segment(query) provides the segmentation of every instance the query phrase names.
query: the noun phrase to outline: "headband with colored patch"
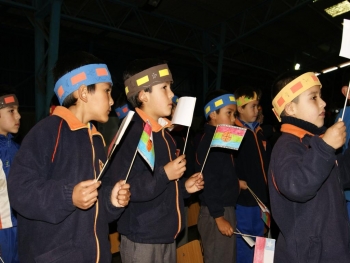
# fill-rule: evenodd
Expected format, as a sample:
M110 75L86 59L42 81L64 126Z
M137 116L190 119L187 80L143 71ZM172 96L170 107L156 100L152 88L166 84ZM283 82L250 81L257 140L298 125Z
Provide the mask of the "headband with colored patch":
M0 109L11 106L15 105L17 106L19 105L18 102L16 95L12 94L8 94L10 95L5 95L0 97Z
M61 105L67 96L76 90L82 85L86 85L87 86L93 84L105 82L111 83L113 85L110 73L106 65L104 64L90 64L78 68L71 71L64 75L56 82L54 90L56 94Z
M316 75L312 72L308 72L296 78L292 81L287 84L275 97L272 102L273 109L272 110L275 114L278 120L281 121L280 115L284 111L286 104L290 102L297 97L302 93L307 90L316 85L322 87L321 83Z
M242 106L248 104L249 102L258 100L258 97L256 92L254 92L254 96L253 97L249 97L244 95L238 98L237 101L237 106Z
M226 94L221 96L220 96L212 100L205 105L204 110L205 118L207 119L210 113L215 111L227 105L234 104L236 104L236 102L235 98L233 94Z
M125 92L127 96L127 98L129 98L135 95L140 91L153 86L157 84L169 81L171 82L173 81L171 72L170 71L167 64L162 64L147 69L141 72L140 72L129 78L124 82L125 86Z
M128 106L128 104L126 104L120 107L117 107L115 110L116 113L118 118L121 119L123 119L127 114L130 110Z

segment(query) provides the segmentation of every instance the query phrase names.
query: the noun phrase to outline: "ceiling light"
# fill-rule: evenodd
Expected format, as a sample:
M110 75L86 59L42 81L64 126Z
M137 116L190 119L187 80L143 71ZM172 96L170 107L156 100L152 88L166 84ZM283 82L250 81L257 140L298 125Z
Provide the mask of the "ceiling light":
M324 74L335 70L339 68L337 67L332 67L330 68L329 68L322 70L322 74L323 72Z
M314 74L317 76L321 74L322 73L315 72Z
M350 11L350 2L348 1L343 1L339 3L330 7L325 9L326 14L327 13L333 17L340 15L349 11Z
M300 68L300 64L298 63L296 63L294 68L295 70L299 70Z
M350 65L350 61L343 63L338 66L341 68L342 68Z

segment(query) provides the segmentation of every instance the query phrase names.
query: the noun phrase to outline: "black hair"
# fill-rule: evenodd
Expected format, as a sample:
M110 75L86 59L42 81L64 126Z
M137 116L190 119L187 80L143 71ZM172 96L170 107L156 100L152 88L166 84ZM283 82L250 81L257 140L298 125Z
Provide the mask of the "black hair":
M16 92L15 88L9 85L5 84L0 84L0 97L3 96L11 94L15 94Z
M145 58L147 59L138 59L131 62L126 69L123 74L123 79L124 81L140 72L141 72L147 69L158 65L164 64L168 63L166 61L159 59L149 58ZM129 98L127 99L134 108L142 106L142 101L140 101L138 97L139 95L139 91L138 93ZM145 92L152 92L152 87L144 89Z
M67 54L63 56L58 59L53 70L54 81L55 83L64 75L68 73L77 68L90 64L100 64L104 63L103 61L91 54L84 51L77 51L79 52L74 52ZM68 108L76 103L77 99L71 94L65 98L61 106ZM88 92L95 92L95 84L87 85Z
M217 89L212 91L207 94L204 102L204 106L212 100L223 95L228 94L233 94L228 91L221 89ZM214 111L217 112L215 113L219 114L221 108ZM211 119L209 115L208 114L207 121L210 121Z

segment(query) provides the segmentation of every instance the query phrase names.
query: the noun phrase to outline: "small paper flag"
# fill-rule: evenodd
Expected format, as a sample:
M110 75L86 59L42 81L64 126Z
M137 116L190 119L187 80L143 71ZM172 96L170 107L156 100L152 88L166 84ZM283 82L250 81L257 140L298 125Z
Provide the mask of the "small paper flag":
M275 247L275 239L266 238L262 237L256 237L256 241L255 246L253 263L273 263Z
M245 134L246 130L247 129L235 126L234 126L222 124L218 124L212 140L210 147L218 147L227 148L231 149L238 150Z
M140 140L137 147L137 150L144 159L146 161L153 171L154 167L155 157L154 147L153 140L152 129L151 125L148 120L145 124L143 132L142 132Z

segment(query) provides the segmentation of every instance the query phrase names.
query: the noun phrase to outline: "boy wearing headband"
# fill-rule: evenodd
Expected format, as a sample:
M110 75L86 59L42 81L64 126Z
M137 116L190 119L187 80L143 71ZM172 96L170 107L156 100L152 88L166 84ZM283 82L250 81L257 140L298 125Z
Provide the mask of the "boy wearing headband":
M183 228L184 216L183 217L184 203L183 198L203 188L202 175L196 174L185 181L180 179L186 170L186 161L184 155L176 156L176 146L175 142L167 130L172 123L163 117L171 115L173 93L171 89L172 75L166 63L153 59L143 59L132 62L124 73L125 88L126 96L136 112L130 125L110 165L110 171L116 171L114 181L125 179L127 174L130 185L131 198L129 204L118 221L117 229L121 236L121 243L120 250L122 263L137 262L163 262L176 263L176 252L175 239ZM140 154L135 154L146 121L151 125L153 140L149 141L154 147L154 168L153 171Z
M205 177L206 185L203 191L199 195L201 205L198 223L198 228L202 241L204 253L204 258L206 263L228 262L236 262L236 237L234 233L236 226L235 206L237 198L239 194L239 183L235 168L233 153L232 149L219 148L215 147L210 149L203 171ZM236 103L234 95L224 90L215 90L207 95L205 102L204 113L207 122L204 127L204 133L198 145L196 156L196 171L200 171L211 143L217 125L222 124L233 125L235 119Z
M350 262L349 241L350 241L348 220L343 190L344 186L349 186L350 178L350 154L349 149L343 154L336 155L334 151L344 144L346 136L344 121L339 121L328 129L324 127L325 109L326 104L321 98L321 83L313 71L300 74L284 75L276 81L273 92L274 98L272 104L275 115L282 124L281 128L282 134L273 148L269 170L269 189L272 214L280 230L275 250L274 262L279 263L311 262L326 263L332 262L343 263Z
M7 186L7 182L10 168L14 157L20 146L12 140L12 134L16 134L19 130L21 117L18 111L19 104L16 95L11 92L7 87L1 85L0 98L0 258L2 262L19 263L18 254L17 227L17 219L10 205Z
M237 223L237 229L243 233L255 236L263 236L265 226L264 222L261 218L261 210L256 200L247 188L248 186L266 206L269 202L268 199L267 172L270 154L270 149L259 123L257 120L260 95L260 90L247 86L239 87L235 92L235 96L237 101L237 108L235 125L246 128L245 136L235 157L236 168L237 174L240 180L241 191L237 201L236 211ZM237 263L251 263L253 260L254 248L250 247L241 236L237 236Z
M24 139L14 161L9 178L9 192L10 200L18 214L19 238L19 257L21 262L111 262L108 223L118 218L128 203L130 194L128 190L129 186L119 182L113 186L108 184L107 180L103 183L95 181L106 159L104 148L104 141L101 135L91 123L91 121L106 122L113 103L111 96L112 82L111 76L106 65L92 55L84 52L77 52L61 58L57 62L54 69L54 76L56 80L55 91L61 105L56 107L52 115L44 119L34 126ZM108 179L109 174L105 174L102 179Z

